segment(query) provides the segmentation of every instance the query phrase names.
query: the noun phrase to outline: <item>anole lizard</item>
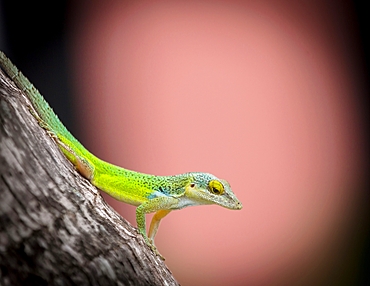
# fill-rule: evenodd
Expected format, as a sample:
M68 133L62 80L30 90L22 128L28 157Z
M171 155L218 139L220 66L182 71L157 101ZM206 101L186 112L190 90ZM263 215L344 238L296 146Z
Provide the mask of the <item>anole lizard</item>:
M50 134L66 157L71 161L80 174L86 178L99 189L116 199L123 202L136 206L136 220L139 233L143 236L146 243L154 252L162 258L154 244L154 238L158 229L161 219L173 210L181 209L190 206L214 204L233 210L240 210L243 206L232 191L228 182L208 173L194 172L171 176L158 176L141 173L122 168L101 160L88 151L65 127L37 89L32 84L16 67L1 50L0 53L0 66L16 84L18 88L24 92L31 101L34 111L30 108L31 113L35 117L39 124L43 128ZM146 229L145 214L156 212L151 222L148 235Z

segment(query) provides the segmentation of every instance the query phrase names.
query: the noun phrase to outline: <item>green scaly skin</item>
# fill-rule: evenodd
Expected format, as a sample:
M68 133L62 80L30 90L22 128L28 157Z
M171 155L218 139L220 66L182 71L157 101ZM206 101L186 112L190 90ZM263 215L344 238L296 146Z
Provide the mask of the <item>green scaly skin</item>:
M1 50L0 53L0 66L16 84L29 98L34 108L29 110L39 123L55 140L61 150L83 176L90 180L92 184L117 200L137 206L136 215L138 230L142 235L149 246L160 256L154 245L154 237L156 233L161 219L171 211L189 206L215 204L233 210L239 210L243 207L232 191L227 181L219 179L212 174L195 172L171 176L156 176L128 170L108 163L98 158L88 151L65 127L39 92L32 84L11 62ZM150 225L149 236L146 232L145 214L156 212Z

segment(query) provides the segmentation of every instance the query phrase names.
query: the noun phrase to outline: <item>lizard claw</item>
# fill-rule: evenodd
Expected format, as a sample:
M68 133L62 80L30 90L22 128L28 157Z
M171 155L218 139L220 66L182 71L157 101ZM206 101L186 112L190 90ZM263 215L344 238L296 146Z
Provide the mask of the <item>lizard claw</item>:
M142 235L144 239L145 242L149 248L153 251L155 255L159 256L160 259L164 261L165 259L159 252L152 239L148 237L147 236L144 232L143 234L138 228L138 233Z
M154 244L155 243L151 243L149 246L154 253L158 256L159 256L160 259L164 261L165 259L159 252L157 248Z

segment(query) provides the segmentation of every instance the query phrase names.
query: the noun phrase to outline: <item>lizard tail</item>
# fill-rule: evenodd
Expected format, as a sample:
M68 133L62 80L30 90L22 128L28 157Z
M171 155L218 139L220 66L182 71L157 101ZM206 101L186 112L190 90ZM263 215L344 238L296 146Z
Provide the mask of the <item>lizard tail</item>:
M28 97L31 102L36 114L31 110L31 112L38 121L41 127L42 127L57 137L62 143L62 145L67 146L74 155L86 160L95 156L90 153L67 129L40 93L35 87L18 69L1 50L0 52L0 63L1 67L12 80L16 83L17 87L23 91Z

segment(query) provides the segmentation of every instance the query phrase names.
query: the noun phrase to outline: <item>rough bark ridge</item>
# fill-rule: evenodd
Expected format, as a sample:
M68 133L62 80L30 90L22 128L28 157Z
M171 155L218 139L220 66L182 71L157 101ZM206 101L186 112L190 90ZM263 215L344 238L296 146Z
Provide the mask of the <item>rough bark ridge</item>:
M55 143L37 123L28 110L28 101L0 69L0 285L154 285L178 285L171 273L162 261L152 253L136 230L105 203L95 187L77 173L71 164L62 154Z

